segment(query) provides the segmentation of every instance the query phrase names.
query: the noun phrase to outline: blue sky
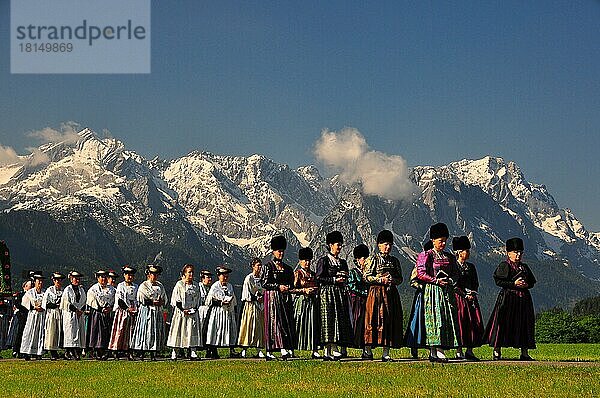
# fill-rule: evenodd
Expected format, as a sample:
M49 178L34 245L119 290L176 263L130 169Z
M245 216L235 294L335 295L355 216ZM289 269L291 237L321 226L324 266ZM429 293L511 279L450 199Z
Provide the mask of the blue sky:
M301 2L163 1L152 2L152 73L147 75L11 75L9 57L9 0L0 0L0 145L14 147L20 154L34 144L27 132L73 120L99 131L106 129L132 149L146 156L176 157L197 149L229 154L259 153L294 166L315 162L311 149L323 128L338 130L346 126L358 128L372 148L404 157L410 165L437 165L464 158L479 158L489 154L518 162L529 180L546 185L561 207L570 207L589 230L600 231L600 185L595 178L600 172L600 1L402 2L368 2L360 1Z

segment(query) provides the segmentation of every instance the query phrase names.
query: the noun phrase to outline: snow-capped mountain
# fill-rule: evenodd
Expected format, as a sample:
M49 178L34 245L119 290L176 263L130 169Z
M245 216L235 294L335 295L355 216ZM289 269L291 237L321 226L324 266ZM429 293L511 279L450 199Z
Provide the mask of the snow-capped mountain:
M340 230L346 238L344 253L350 259L353 245L363 242L374 248L376 234L385 227L395 234L395 252L403 262L406 277L431 224L440 221L445 222L453 235L467 234L472 240L476 258L490 275L494 264L502 256L504 241L511 236L523 236L531 261L541 264L551 263L554 268L543 272L552 277L574 274L572 283L578 286L552 299L550 291L543 305L555 304L599 291L595 280L600 280L600 233L589 233L569 209L561 209L544 186L529 182L515 163L492 157L475 160L463 160L439 167L417 166L411 169L411 179L417 188L411 200L393 201L363 194L360 185L345 186L337 177L325 178L311 165L294 169L261 156L225 156L196 151L174 160L146 159L127 148L117 139L101 139L89 129L83 129L77 142L47 144L39 148L46 162L26 161L0 167L0 237L10 243L15 264L23 267L52 266L62 268L82 265L90 269L131 263L139 265L159 260L168 270L167 275L174 279L185 261L208 267L225 262L239 269L253 256L267 256L270 237L284 233L290 242L287 258L292 263L298 247L310 245L320 253L324 251L324 235L334 229ZM493 295L494 285L485 281L481 284Z

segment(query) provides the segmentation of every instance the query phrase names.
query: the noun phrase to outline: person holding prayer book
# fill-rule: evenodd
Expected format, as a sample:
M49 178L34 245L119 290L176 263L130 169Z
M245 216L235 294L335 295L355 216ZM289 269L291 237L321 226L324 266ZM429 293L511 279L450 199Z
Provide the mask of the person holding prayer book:
M494 273L495 284L502 288L498 295L494 309L487 325L485 335L490 346L494 347L493 360L501 360L501 347L511 347L521 349L520 360L527 361L533 360L527 350L536 348L535 337L535 317L532 299L529 290L535 285L536 280L529 266L521 261L524 249L523 239L518 238L510 238L506 243L507 259L500 263Z
M467 236L453 237L452 246L456 256L459 273L456 285L455 296L457 304L459 337L459 343L460 347L457 350L457 358L467 360L476 361L480 360L473 353L473 348L481 346L483 342L484 328L481 313L477 296L479 284L476 268L473 264L467 261L470 257L471 244ZM466 348L466 352L463 354L462 348Z
M449 234L447 226L441 222L430 226L430 238L433 244L433 248L427 251L424 256L419 256L417 260L417 278L424 284L423 301L425 320L426 343L430 348L429 361L434 362L449 362L443 350L458 347L457 332L457 315L455 299L453 290L458 273L456 259L451 253L444 251Z

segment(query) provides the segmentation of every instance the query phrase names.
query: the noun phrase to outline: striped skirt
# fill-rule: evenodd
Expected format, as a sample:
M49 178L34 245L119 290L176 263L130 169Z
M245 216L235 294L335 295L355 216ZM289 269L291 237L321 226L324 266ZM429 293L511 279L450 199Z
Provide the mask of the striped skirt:
M110 340L108 349L118 351L125 351L129 349L132 340L135 323L136 315L135 313L131 313L125 309L119 308L115 311L115 315L112 327Z
M296 329L298 340L297 348L301 350L309 350L314 351L319 349L320 335L319 320L319 304L318 297L314 295L310 296L300 295L295 299L294 308L294 313Z
M425 317L423 305L423 289L417 289L415 293L408 323L404 338L404 343L406 347L417 348L421 348L426 346L426 340Z
M469 348L482 346L484 342L484 329L481 312L478 301L476 297L471 301L457 294L455 296L457 305L458 323L459 336L458 341L460 346Z
M403 313L398 291L396 287L387 288L386 286L374 285L369 288L369 292L366 303L364 341L365 345L398 348L402 346L403 330Z
M221 347L231 347L237 345L238 331L235 312L232 308L221 306L212 306L208 321L207 332L205 344L207 345Z
M285 294L278 291L265 291L263 295L264 305L264 333L265 347L268 352L280 349L294 349L296 346L295 324L293 314L293 306L291 294Z
M430 284L426 284L423 296L423 303L425 319L426 343L429 346L433 346L443 348L455 348L458 346L457 333L457 320L455 301L453 292L448 293L446 289L437 285Z
M110 340L111 326L111 320L110 313L106 314L95 310L92 310L88 318L88 322L90 322L87 348L94 348L103 349L107 348Z
M349 301L347 293L343 286L331 285L325 285L320 287L320 295L321 345L332 344L336 344L347 347L352 345L353 341L353 332L350 317Z
M535 317L532 299L529 291L519 291L508 289L502 289L499 294L493 311L487 326L485 334L488 344L493 347L502 347L525 348L532 349L536 348L535 337Z
M141 305L139 309L136 319L133 337L131 347L132 349L146 351L160 351L164 349L165 345L165 324L162 309L162 307L150 306Z

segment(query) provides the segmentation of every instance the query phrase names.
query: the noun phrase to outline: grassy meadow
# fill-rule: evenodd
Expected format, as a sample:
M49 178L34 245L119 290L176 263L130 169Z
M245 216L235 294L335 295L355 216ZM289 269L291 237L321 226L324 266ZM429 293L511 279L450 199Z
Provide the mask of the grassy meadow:
M301 358L290 361L267 362L263 360L205 360L197 362L161 360L157 362L99 361L48 361L0 360L1 389L3 397L52 396L85 397L108 396L295 396L421 396L494 397L517 396L563 396L594 397L600 395L600 345L547 344L530 353L538 361L531 363L510 361L518 357L518 350L504 350L503 355L508 361L491 362L491 349L485 347L475 351L484 361L478 363L452 362L445 364L431 364L426 359L426 352L421 350L422 360L408 360L408 349L393 350L392 355L399 360L392 363L368 362L349 359L341 362L325 362L307 359L308 353L301 353Z

